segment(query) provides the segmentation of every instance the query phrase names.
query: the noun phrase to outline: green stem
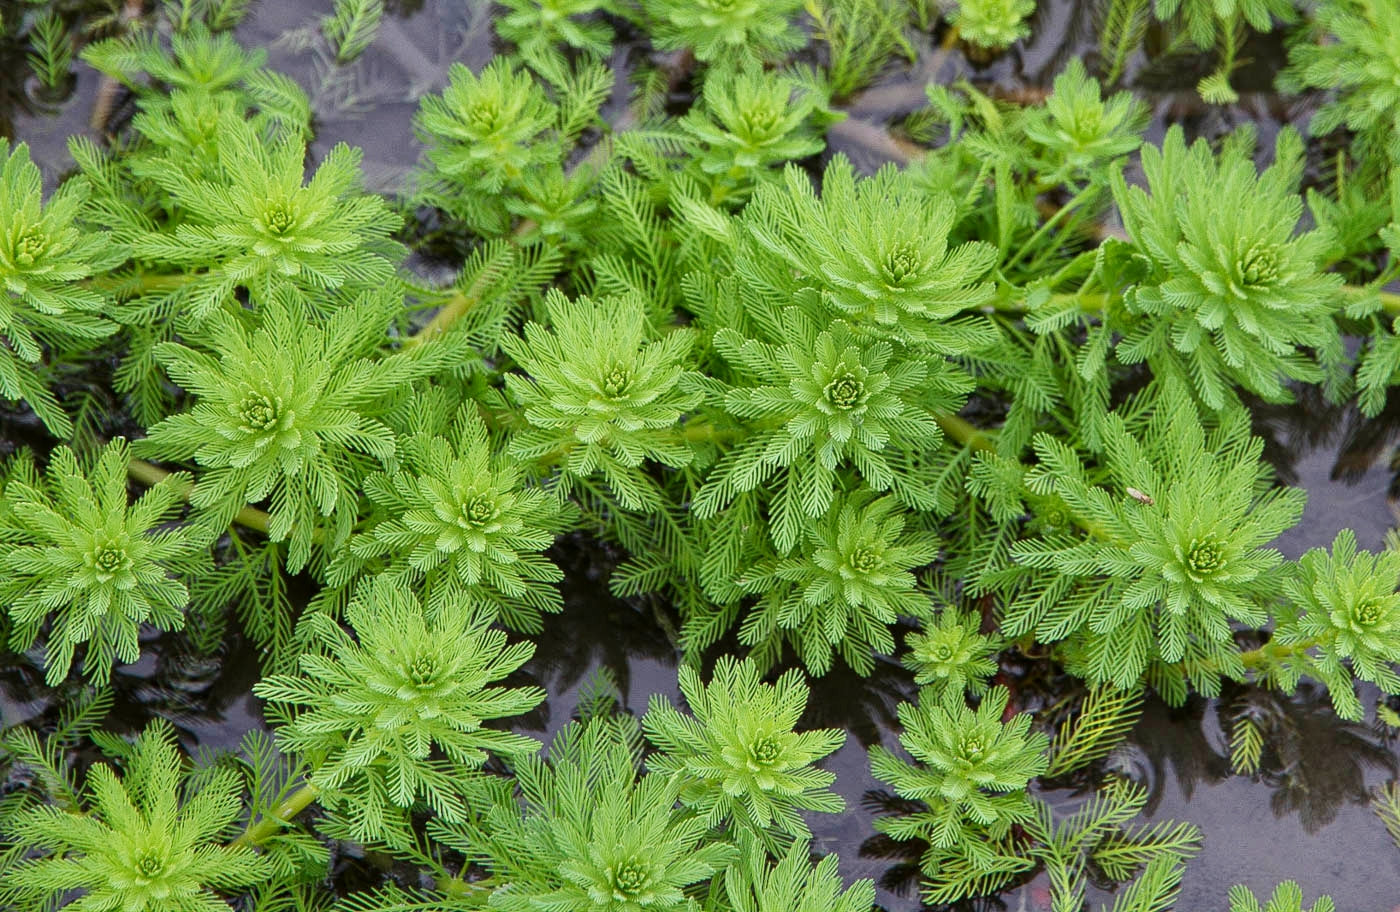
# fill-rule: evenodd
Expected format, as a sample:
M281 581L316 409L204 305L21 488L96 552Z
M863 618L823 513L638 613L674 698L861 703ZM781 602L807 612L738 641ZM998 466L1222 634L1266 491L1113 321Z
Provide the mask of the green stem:
M172 473L144 460L132 459L128 465L128 476L139 483L150 487L170 477ZM271 518L269 514L251 506L244 506L234 517L234 522L245 527L267 534ZM195 485L191 482L184 482L179 485L180 492L187 501L192 495Z
M1003 272L1007 272L1024 258L1026 254L1032 250L1040 239L1069 214L1084 202L1100 192L1098 187L1090 186L1080 191L1062 206L1036 230L1028 240L1022 244L1021 249L1002 268Z
M315 786L307 782L289 796L270 813L250 823L244 831L231 845L254 847L258 846L279 832L293 819L318 798L319 791Z
M1297 643L1285 644L1271 641L1255 649L1241 653L1241 659L1246 669L1258 669L1272 663L1282 661L1304 652L1318 644L1318 639L1312 638Z
M121 277L102 276L89 279L82 283L85 287L102 289L136 297L153 292L172 291L200 277L197 273L142 273L137 275Z
M947 436L968 448L976 450L990 451L994 449L994 437L990 433L978 428L966 419L956 415L937 415L935 420Z

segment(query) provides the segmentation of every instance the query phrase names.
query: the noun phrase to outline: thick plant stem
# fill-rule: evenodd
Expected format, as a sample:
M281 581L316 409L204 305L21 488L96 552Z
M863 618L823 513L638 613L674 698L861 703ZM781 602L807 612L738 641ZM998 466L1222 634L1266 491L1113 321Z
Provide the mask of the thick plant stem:
M250 822L248 827L231 845L254 847L258 846L282 830L284 826L314 802L319 795L319 790L311 783L304 783L301 787L289 796L270 814Z
M149 487L169 477L172 473L144 460L134 459L128 463L128 474L130 478ZM271 515L251 506L245 506L234 516L234 522L242 526L267 534ZM194 484L186 482L181 487L181 492L188 501L194 489Z
M1280 661L1302 653L1318 644L1317 639L1310 639L1291 644L1284 644L1271 641L1255 649L1246 651L1241 653L1241 660L1246 669L1259 669L1273 662Z
M962 417L954 415L938 415L935 419L945 434L951 439L971 449L977 450L990 451L994 449L994 443L993 436L987 432L980 429Z

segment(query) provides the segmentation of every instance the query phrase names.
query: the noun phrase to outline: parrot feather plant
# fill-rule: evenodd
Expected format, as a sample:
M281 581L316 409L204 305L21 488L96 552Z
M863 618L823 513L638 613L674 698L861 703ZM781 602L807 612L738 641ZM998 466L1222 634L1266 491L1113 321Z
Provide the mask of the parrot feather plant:
M59 166L45 142L0 140L0 636L29 714L0 731L0 906L31 912L871 912L892 882L843 877L858 845L898 858L930 907L1045 886L1054 910L1087 909L1092 885L1111 912L1163 912L1178 905L1199 852L1225 853L1189 821L1164 820L1120 746L1142 735L1150 701L1216 700L1239 771L1259 774L1288 733L1249 714L1265 698L1344 726L1394 718L1400 687L1400 554L1348 529L1288 552L1308 499L1265 436L1288 403L1353 411L1362 434L1381 435L1400 361L1400 192L1395 0L1111 1L1096 28L1103 59L1072 59L1041 93L1006 99L973 80L928 84L896 136L874 129L888 165L861 154L889 76L942 74L949 54L980 68L1044 38L1047 18L1029 0L889 3L863 0L506 0L493 8L496 54L448 63L411 118L418 159L389 194L368 190L366 154L329 136L328 93L377 63L411 3L341 2L306 33L322 57L310 92L239 40L251 0L168 0L155 8L32 0L0 9L0 49L27 63L47 98L94 68L111 96ZM1205 103L1228 101L1249 33L1287 32L1280 92L1315 92L1310 123L1280 127L1262 155L1252 126L1206 137L1156 120L1140 92L1150 68L1192 57ZM1263 900L1241 885L1218 899L1234 912L1298 912L1316 887L1285 882ZM639 694L618 653L639 630L675 688ZM190 706L217 697L255 730L215 748Z

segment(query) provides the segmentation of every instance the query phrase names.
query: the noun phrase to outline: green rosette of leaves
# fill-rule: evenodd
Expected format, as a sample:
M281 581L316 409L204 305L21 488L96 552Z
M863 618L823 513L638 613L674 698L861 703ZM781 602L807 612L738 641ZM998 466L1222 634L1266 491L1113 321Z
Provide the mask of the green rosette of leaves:
M1304 204L1296 189L1302 172L1302 144L1294 131L1280 132L1273 165L1260 174L1241 142L1231 143L1217 156L1203 140L1187 147L1180 127L1173 127L1160 148L1144 146L1141 160L1148 187L1128 187L1120 172L1112 180L1113 193L1132 244L1131 286L1124 293L1123 312L1111 311L1107 324L1122 336L1115 346L1118 359L1126 363L1146 362L1158 378L1176 378L1188 384L1207 407L1219 410L1235 400L1234 386L1240 386L1270 402L1290 402L1289 381L1322 382L1343 356L1336 316L1342 309L1342 276L1322 271L1329 239L1323 230L1298 231Z
M125 261L128 249L114 242L109 233L85 228L78 218L90 195L89 183L81 177L68 180L43 203L41 175L24 143L11 149L8 141L0 138L0 397L26 403L55 436L66 439L72 432L72 423L42 376L45 349L70 359L115 332L113 299L84 283Z
M464 816L465 773L479 769L492 754L521 758L539 749L535 739L484 726L487 721L520 715L534 709L546 696L538 687L501 687L497 683L518 669L533 655L533 643L508 643L505 633L491 628L492 616L457 605L443 607L429 618L416 597L382 579L362 589L345 610L349 632L325 614L314 614L306 624L311 647L298 658L300 673L266 676L253 687L254 694L275 704L280 748L303 759L313 771L309 783L339 815L345 832L358 841L378 839L408 826L407 813L420 799L438 815L451 821Z
M207 558L207 539L192 527L167 525L183 509L187 475L170 475L146 490L134 503L129 503L127 481L129 454L125 439L110 442L85 466L67 446L54 449L43 476L26 457L13 463L0 502L0 605L9 613L11 648L28 649L45 630L46 681L55 686L67 675L79 648L87 646L82 665L84 675L100 687L110 680L113 662L133 663L140 657L140 630L146 623L167 631L183 628L189 593L185 580L193 576Z
M108 763L98 763L87 773L86 810L47 805L21 812L8 836L38 851L0 872L0 899L18 909L63 908L120 912L228 912L232 908L220 895L265 883L275 875L274 863L248 846L226 844L243 809L241 776L234 768L206 769L194 780L185 770L169 723L159 722L146 729L130 747L121 778ZM71 903L62 902L76 891L82 896Z
M682 783L679 800L713 827L727 825L731 832L748 833L774 849L794 839L811 837L801 811L841 812L843 800L828 789L836 775L811 765L841 747L845 734L835 729L794 732L810 694L799 670L790 670L772 684L764 684L758 664L720 657L709 684L702 684L699 674L689 666L679 670L679 686L692 715L683 715L661 696L653 696L642 724L648 740L660 750L646 761L650 773L679 777Z

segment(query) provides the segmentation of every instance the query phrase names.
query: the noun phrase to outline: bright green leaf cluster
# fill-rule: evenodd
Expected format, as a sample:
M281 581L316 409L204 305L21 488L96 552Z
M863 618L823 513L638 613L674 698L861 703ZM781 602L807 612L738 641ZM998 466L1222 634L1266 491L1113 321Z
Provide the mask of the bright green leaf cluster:
M539 747L531 738L485 727L486 721L528 713L545 698L540 688L494 686L530 658L534 644L520 642L508 645L505 633L491 629L491 616L456 605L444 606L429 616L417 598L383 579L361 590L345 611L354 637L323 613L308 621L316 647L299 658L300 674L268 675L253 688L255 694L282 707L284 722L277 733L280 747L306 759L313 769L310 782L340 814L358 840L383 838L420 796L444 819L460 819L464 813L462 771L480 768L489 754L523 757Z
M167 630L183 628L189 595L185 579L194 574L208 541L191 526L164 527L182 508L188 477L172 474L146 490L134 504L129 504L127 486L128 446L121 438L107 445L86 467L68 447L54 449L43 477L28 459L20 459L3 491L0 512L0 604L9 612L11 648L28 649L45 629L46 680L55 685L67 675L77 650L86 644L83 673L100 686L108 682L114 662L133 663L140 657L139 636L143 623Z
M1134 434L1117 414L1105 420L1103 467L1095 473L1071 448L1043 434L1034 440L1039 463L1026 482L1032 490L1059 496L1073 520L1074 529L1022 541L1010 553L1029 574L1018 578L1016 596L1005 612L1004 629L1011 636L1032 631L1045 642L1074 637L1075 670L1092 682L1109 681L1126 690L1146 676L1168 695L1185 696L1174 676L1186 675L1202 692L1217 692L1220 674L1242 679L1244 671L1232 635L1232 621L1262 626L1285 573L1280 553L1265 546L1301 516L1305 495L1301 490L1271 488L1271 470L1260 459L1263 441L1252 437L1247 413L1230 411L1207 433L1185 393L1168 390L1141 431Z
M956 874L966 867L994 877L1006 859L998 856L1014 824L1030 822L1037 813L1026 791L1027 784L1046 769L1047 736L1030 732L1031 716L1022 712L1003 722L1010 694L1004 687L990 689L976 710L968 707L961 692L946 690L940 700L925 699L899 705L899 716L903 731L899 740L915 762L911 764L880 745L870 749L872 774L890 785L900 797L925 803L927 809L904 815L877 819L876 828L897 839L921 839L929 845L920 863L926 875L937 878L944 868Z
M1324 549L1311 549L1298 562L1297 575L1287 581L1284 591L1292 613L1282 616L1273 639L1293 653L1283 657L1285 668L1272 670L1280 677L1279 684L1289 690L1296 686L1298 673L1305 673L1326 684L1338 716L1359 720L1364 713L1353 687L1353 676L1374 683L1388 693L1400 693L1400 678L1393 668L1400 658L1400 551L1390 550L1375 554L1357 550L1354 532L1343 530L1334 540L1330 554ZM1273 652L1267 646L1263 653L1266 662Z
M251 330L231 315L216 310L207 324L212 354L177 343L161 343L155 353L171 377L196 398L192 408L157 423L135 447L137 454L168 460L193 460L200 468L191 501L211 530L225 529L243 505L270 499L269 538L289 541L288 566L295 571L308 563L314 536L322 534L326 545L344 543L356 518L358 484L371 467L392 457L396 448L395 436L381 418L407 383L431 371L442 352L431 348L373 358L380 341L374 332L398 301L389 295L359 297L321 323L309 315L301 293L282 285L270 298L260 301L261 324Z
M977 48L992 51L1002 50L1019 40L1030 35L1030 29L1024 19L1035 11L1035 0L960 0L950 16L950 21L958 30L961 38Z
M562 605L555 585L563 576L541 552L551 545L562 522L559 498L523 483L521 467L493 448L480 415L469 405L453 415L447 397L415 397L409 422L414 433L400 439L397 468L391 472L375 472L364 478L364 491L376 508L372 525L352 538L327 576L331 586L346 586L356 575L367 571L400 585L420 589L430 612L459 601L492 613L512 629L539 632L542 612L558 612Z
M1335 906L1330 897L1324 896L1319 897L1310 908L1305 910L1303 906L1303 894L1301 889L1294 881L1286 881L1278 886L1262 907L1258 900L1248 888L1242 885L1232 887L1229 894L1230 912L1334 912Z
M804 40L795 20L803 0L640 0L655 46L668 50L690 49L698 60L709 62L724 59L753 59L762 61L802 46Z
M188 780L168 722L148 727L132 746L123 778L105 763L96 764L88 774L87 795L91 808L87 813L72 813L52 804L32 809L20 817L9 835L42 852L0 873L0 899L26 909L46 908L73 891L81 891L81 898L66 908L131 912L225 912L231 908L219 894L269 880L273 872L271 863L251 847L223 844L242 809L240 776L231 769L203 771L197 792L182 801L181 788Z
M521 407L529 426L513 436L510 451L516 457L559 465L567 477L583 480L599 471L621 504L633 510L660 506L654 483L639 469L647 459L673 468L690 464L694 453L677 427L681 417L700 403L701 395L689 382L688 356L695 341L695 334L680 328L655 339L649 329L642 301L632 296L595 302L584 297L572 302L554 290L546 300L551 329L532 322L525 327L524 336L503 339L503 347L526 373L507 375L506 389Z
M1356 135L1362 151L1380 159L1384 171L1386 163L1400 158L1400 67L1389 38L1400 28L1400 4L1392 0L1330 0L1313 10L1312 35L1301 35L1289 47L1290 67L1279 76L1279 88L1296 93L1310 88L1328 91L1327 100L1308 123L1311 132L1321 135L1345 129Z
M680 688L693 716L682 715L660 696L652 696L642 725L648 740L660 750L646 761L651 774L680 777L680 801L714 827L728 823L731 831L747 832L770 844L811 836L800 811L840 812L844 806L840 797L827 790L836 776L811 765L841 747L845 734L833 729L799 732L793 730L806 707L809 691L799 670L788 671L775 684L763 684L758 664L721 657L709 683L703 684L693 667L679 669Z
M1320 271L1327 240L1319 231L1297 232L1303 203L1295 191L1302 165L1296 133L1281 132L1273 165L1260 174L1244 150L1234 145L1216 157L1201 140L1188 148L1179 127L1171 129L1161 148L1144 147L1142 161L1148 189L1129 188L1120 176L1114 179L1114 193L1127 231L1147 272L1123 297L1128 315L1115 351L1127 363L1146 361L1158 375L1188 378L1205 404L1214 409L1223 408L1235 383L1270 401L1290 401L1285 383L1292 380L1321 381L1325 375L1314 359L1339 360L1340 339L1335 321L1341 277Z
M482 864L499 887L491 897L491 907L506 912L539 912L542 908L568 912L695 912L700 906L687 889L711 877L734 857L732 845L706 840L705 818L674 807L682 786L681 780L650 773L638 780L635 723L604 716L584 724L574 723L555 736L546 759L526 756L518 764L515 776L525 800L523 809L510 794L496 788L488 811L466 824L437 829L448 844L459 845Z
M824 517L807 524L807 533L795 557L769 559L743 571L736 581L741 591L759 597L742 624L739 639L769 665L779 660L784 642L792 644L800 660L816 676L829 671L835 653L860 674L870 674L876 654L892 655L895 645L889 629L901 615L917 615L928 607L929 597L918 591L914 571L930 564L938 553L938 538L930 532L906 528L907 514L892 496L877 497L866 488L836 499Z
M63 437L70 433L73 425L36 371L46 347L77 346L80 350L114 333L112 299L80 282L119 264L127 254L106 232L86 230L76 221L89 195L88 183L80 179L69 180L44 203L41 176L24 143L11 149L7 140L0 139L0 397L26 402L52 432Z
M212 173L193 175L180 167L181 162L156 159L143 163L142 174L170 196L182 201L181 218L170 229L146 233L134 241L134 256L166 267L206 269L202 275L173 294L197 322L232 303L234 289L243 287L256 297L270 296L278 284L291 283L316 300L336 290L345 295L394 287L402 248L388 239L401 222L380 196L363 193L359 151L344 145L333 148L308 182L302 183L307 146L299 137L285 136L270 141L240 117L230 114L217 120L217 166Z

